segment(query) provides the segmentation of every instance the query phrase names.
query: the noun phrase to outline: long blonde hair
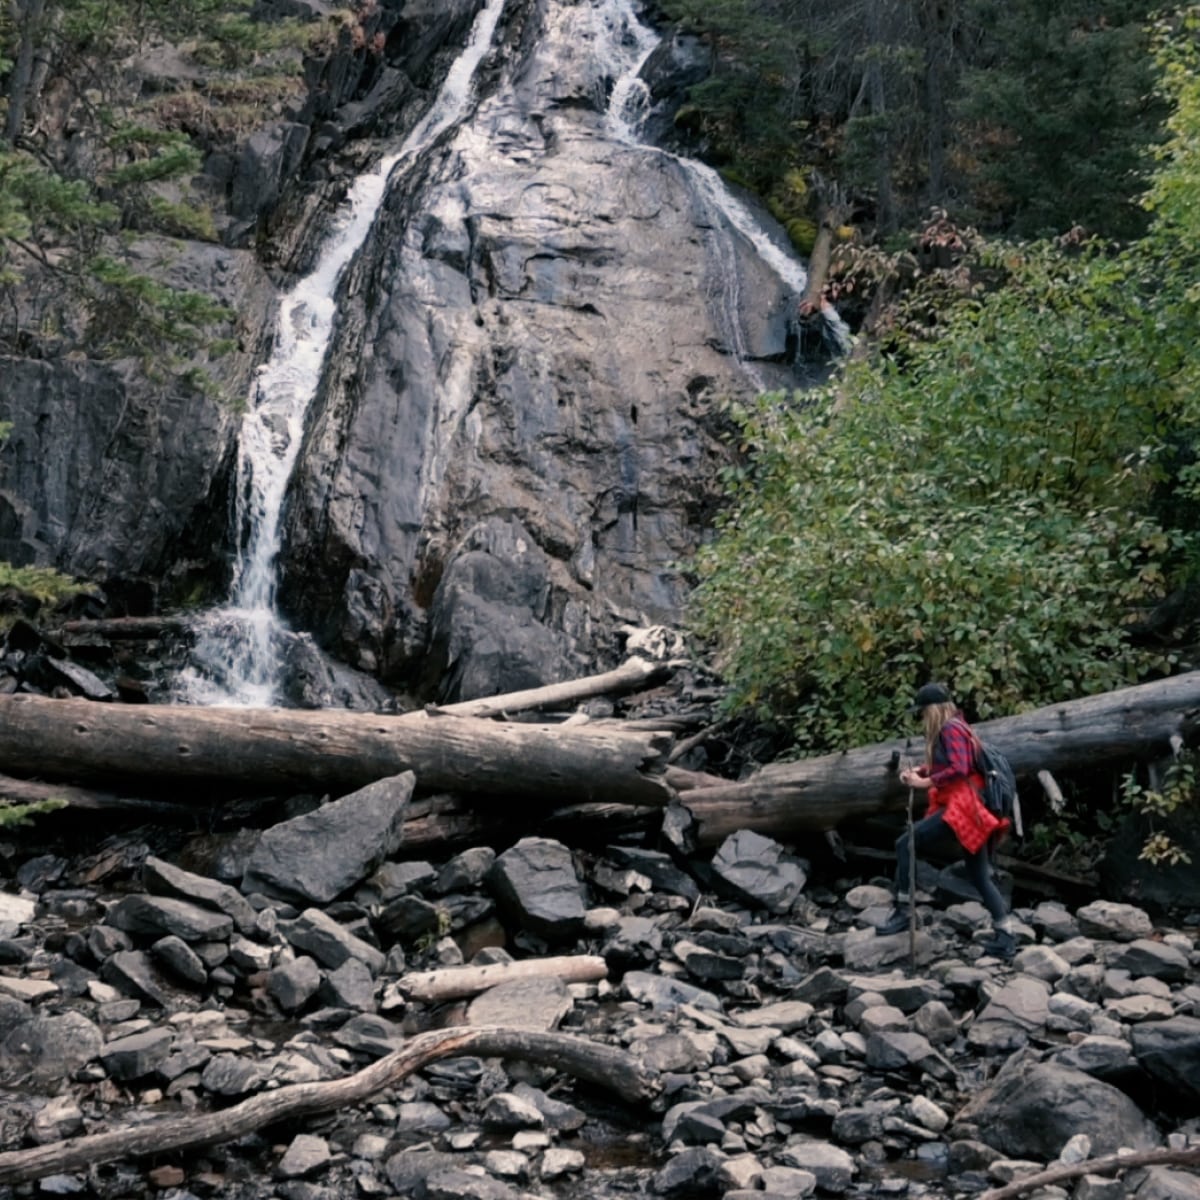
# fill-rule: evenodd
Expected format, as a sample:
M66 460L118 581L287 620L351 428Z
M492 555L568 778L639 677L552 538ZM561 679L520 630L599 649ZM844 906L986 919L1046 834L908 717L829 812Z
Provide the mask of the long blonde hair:
M922 710L922 716L925 738L925 765L932 767L934 763L934 754L941 731L948 722L958 714L957 706L951 701L926 705Z

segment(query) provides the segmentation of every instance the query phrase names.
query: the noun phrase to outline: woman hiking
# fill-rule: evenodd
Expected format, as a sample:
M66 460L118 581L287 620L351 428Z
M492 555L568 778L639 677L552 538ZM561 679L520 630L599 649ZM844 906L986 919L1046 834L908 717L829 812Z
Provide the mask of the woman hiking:
M910 927L908 907L912 902L913 882L910 878L910 836L917 853L957 851L965 856L967 875L993 920L993 935L982 945L985 954L1010 960L1015 951L1012 917L992 877L988 847L993 838L1008 829L1009 821L988 811L981 798L983 779L974 766L978 739L942 683L928 683L916 691L910 713L921 716L925 737L925 762L920 767L904 769L899 778L905 786L928 791L929 804L925 815L896 841L897 862L895 880L896 909L878 931L880 935L896 934Z

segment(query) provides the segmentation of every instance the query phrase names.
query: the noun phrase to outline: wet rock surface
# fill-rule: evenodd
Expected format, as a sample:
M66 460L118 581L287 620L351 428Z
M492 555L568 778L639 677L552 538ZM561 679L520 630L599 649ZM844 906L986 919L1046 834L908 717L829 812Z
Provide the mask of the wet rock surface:
M710 57L693 37L672 37L642 68L651 119L642 142L608 112L619 80L649 47L636 4L509 0L466 118L400 171L361 255L342 283L334 339L287 498L278 601L293 631L281 640L286 704L380 708L395 690L441 701L513 690L612 666L620 657L622 626L678 619L688 589L678 568L707 536L727 455L722 404L730 397L807 382L823 368L797 358L791 315L803 269L786 256L786 283L729 213L688 162L653 145ZM236 464L240 403L257 403L255 372L269 351L280 298L315 260L354 175L396 148L428 111L482 7L480 0L446 2L368 5L307 68L306 87L209 152L199 179L212 203L217 244L144 238L124 248L135 266L216 300L236 314L229 353L202 364L220 390L162 385L135 362L10 359L3 364L13 429L0 450L0 558L51 565L97 584L96 613L141 615L220 601L230 582ZM186 70L178 47L139 53L130 78L152 94ZM255 16L334 15L327 5L283 1L258 5ZM36 685L98 696L92 682L77 673ZM760 212L776 250L787 237ZM54 657L46 671L72 670Z
M475 846L439 861L362 858L339 894L317 905L265 895L247 874L242 888L179 864L220 858L216 845L157 835L157 854L134 836L115 837L88 853L3 846L0 939L25 950L0 964L0 1151L45 1144L177 1113L204 1113L286 1085L347 1077L431 1028L476 1024L565 1032L628 1049L661 1085L652 1102L634 1106L552 1067L472 1056L444 1059L360 1102L207 1148L80 1169L36 1185L39 1194L278 1197L282 1200L411 1195L434 1197L831 1196L966 1197L1040 1167L1116 1151L1200 1144L1200 992L1196 918L1156 919L1130 905L1017 904L1022 946L1011 964L979 955L987 920L978 902L919 906L925 950L916 969L877 932L882 879L829 872L776 843L760 847L766 863L804 864L805 881L784 908L771 888L769 906L711 890L712 861L671 861L697 890L691 899L628 866L658 853L635 845L583 852L544 837L506 846ZM549 978L501 983L468 1000L420 1005L405 983L425 969L527 960L549 953L604 955L608 977L586 985ZM1194 1197L1200 1178L1181 1169L1131 1170L1122 1182L1091 1176L1067 1196ZM428 905L432 923L408 925L386 915L400 899ZM243 863L253 860L253 831L235 832Z
M685 560L704 535L723 461L717 403L726 396L797 382L787 358L787 309L793 295L675 157L632 141L614 126L607 109L619 74L637 61L628 4L509 4L502 26L503 51L479 108L391 190L348 290L325 391L318 395L289 501L280 594L284 609L345 660L443 700L516 690L610 663L622 622L676 620L686 589L673 564Z

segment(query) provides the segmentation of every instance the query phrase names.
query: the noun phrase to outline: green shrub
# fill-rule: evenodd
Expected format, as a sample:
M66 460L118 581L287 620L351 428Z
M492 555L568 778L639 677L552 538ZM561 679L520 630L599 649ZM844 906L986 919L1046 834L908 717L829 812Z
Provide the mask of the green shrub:
M30 825L32 817L59 810L68 806L68 802L60 798L53 798L42 801L17 804L11 804L0 801L0 829L9 829Z
M897 339L890 359L855 363L841 380L815 397L770 396L733 409L743 461L726 473L730 507L696 564L695 629L716 643L732 689L731 706L790 725L802 749L835 748L889 736L914 684L945 677L974 713L986 717L1117 687L1174 665L1170 650L1137 644L1130 625L1197 561L1200 534L1168 524L1155 503L1164 486L1185 487L1188 480L1169 477L1174 447L1198 445L1193 391L1179 386L1194 373L1197 296L1174 238L1168 261L1150 243L1115 259L1094 250L998 246L989 251L990 268L1006 285L985 297L966 292L932 337Z

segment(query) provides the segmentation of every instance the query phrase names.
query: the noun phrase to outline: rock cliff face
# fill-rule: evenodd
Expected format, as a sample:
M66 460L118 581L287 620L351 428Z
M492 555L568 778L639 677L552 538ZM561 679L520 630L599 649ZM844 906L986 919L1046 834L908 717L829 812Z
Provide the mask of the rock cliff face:
M365 247L341 283L336 330L289 490L279 563L281 612L335 655L397 686L448 699L532 685L609 663L619 655L621 624L678 621L686 589L680 568L712 525L722 399L763 386L790 385L786 313L793 290L730 225L690 163L635 140L608 112L613 91L652 47L628 0L508 0L469 115L394 178ZM178 596L189 574L226 577L237 412L201 394L165 396L131 365L13 360L4 366L13 433L0 455L0 558L47 563L142 595L143 607ZM252 367L265 356L277 294L262 259L300 268L314 256L325 214L349 163L372 157L414 124L467 35L481 0L416 0L375 8L365 40L385 51L370 64L346 51L313 74L310 98L205 167L224 203L223 246L188 247L175 270L241 313L240 350L222 368L228 392L246 396ZM663 47L646 66L663 74L656 130L697 62L685 44Z
M114 601L137 608L154 603L157 583L175 574L183 587L191 564L210 563L227 524L223 497L238 421L235 410L206 391L177 384L165 386L148 375L145 364L131 361L112 363L73 358L55 361L9 358L0 362L4 381L2 418L13 423L0 457L0 558L22 565L49 563L70 574L111 585ZM147 238L138 248L140 258L157 260L160 270L179 285L207 293L241 314L242 348L211 367L215 381L233 395L243 394L262 347L265 321L273 309L274 288L249 251Z
M628 34L621 3L510 0L498 75L472 118L393 185L341 305L342 323L294 482L287 524L281 597L283 607L336 652L389 678L414 680L447 696L472 695L561 677L618 651L615 623L677 620L685 589L678 569L708 528L718 447L716 403L753 385L742 356L783 358L785 294L778 277L722 222L679 159L620 139L606 113Z

